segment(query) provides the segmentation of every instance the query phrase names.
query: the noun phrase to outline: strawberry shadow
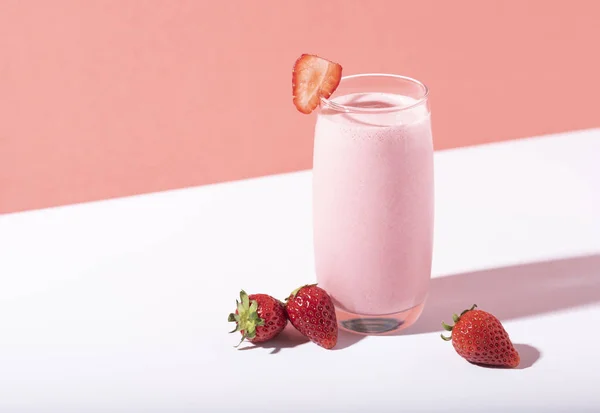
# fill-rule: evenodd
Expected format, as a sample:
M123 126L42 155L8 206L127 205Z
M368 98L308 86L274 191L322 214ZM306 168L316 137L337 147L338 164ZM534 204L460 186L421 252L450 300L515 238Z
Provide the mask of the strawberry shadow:
M286 327L278 336L271 340L263 343L259 343L255 344L249 343L245 346L238 349L240 351L244 351L261 348L271 350L269 354L277 354L283 349L293 348L310 342L310 340L297 331L289 322ZM338 333L338 340L336 346L330 350L334 351L341 350L357 343L365 337L360 335L350 333L340 329Z
M497 268L433 278L430 284L430 291L422 314L414 325L396 335L422 334L442 331L441 321L451 321L452 315L476 303L480 309L491 312L502 321L518 319L582 306L600 302L600 255L591 255Z
M515 369L526 369L532 367L542 356L540 351L536 347L526 344L514 344L515 349L517 350L520 356L520 365Z
M521 370L529 368L533 366L541 357L541 352L536 348L530 345L524 344L514 344L515 349L519 352L520 358L520 364L516 368L512 368L503 366L485 365L486 364L475 363L471 362L473 365L484 368L492 369Z
M341 329L339 329L338 334L338 338L336 346L332 350L336 351L344 349L349 347L357 343L366 337L365 336L351 333Z
M309 340L299 332L289 323L277 337L266 342L254 344L248 343L249 345L239 348L239 351L244 351L262 348L263 349L271 349L270 354L278 354L283 349L293 348L309 342Z

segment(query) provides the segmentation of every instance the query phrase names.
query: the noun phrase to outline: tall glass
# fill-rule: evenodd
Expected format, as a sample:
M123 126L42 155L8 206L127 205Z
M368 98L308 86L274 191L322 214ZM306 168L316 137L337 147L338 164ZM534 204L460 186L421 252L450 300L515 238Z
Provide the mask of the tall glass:
M378 74L363 74L344 77L331 99L322 99L315 129L313 172L313 225L317 282L333 297L340 328L363 334L388 334L410 326L421 314L428 291L431 272L433 240L434 206L433 147L427 87L419 81L398 75Z

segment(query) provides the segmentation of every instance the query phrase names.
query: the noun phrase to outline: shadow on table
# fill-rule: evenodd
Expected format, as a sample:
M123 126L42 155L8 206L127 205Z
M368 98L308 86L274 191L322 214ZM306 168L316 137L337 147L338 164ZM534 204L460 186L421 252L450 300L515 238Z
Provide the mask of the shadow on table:
M341 350L351 346L355 344L365 338L366 336L355 334L339 329L337 345L332 350Z
M572 308L600 302L600 255L591 255L578 257L519 265L452 275L432 279L428 298L422 315L414 325L398 334L407 335L442 331L441 322L452 322L452 315L477 304L480 309L489 311L502 320L510 320Z
M517 369L526 369L533 366L541 357L541 352L536 348L530 345L524 344L514 344L515 349L516 349L520 356L520 363Z
M244 347L240 347L239 351L243 351L260 348L267 349L271 349L270 354L278 354L282 349L293 348L309 342L309 340L301 334L289 323L279 336L267 342L254 345L249 343ZM340 330L338 334L338 343L332 350L340 350L349 347L364 338L363 336L353 334Z
M254 344L248 343L245 347L241 347L239 350L244 351L262 348L265 349L271 349L270 354L277 354L283 349L296 347L309 341L307 338L301 335L289 322L285 329L275 338L263 343Z

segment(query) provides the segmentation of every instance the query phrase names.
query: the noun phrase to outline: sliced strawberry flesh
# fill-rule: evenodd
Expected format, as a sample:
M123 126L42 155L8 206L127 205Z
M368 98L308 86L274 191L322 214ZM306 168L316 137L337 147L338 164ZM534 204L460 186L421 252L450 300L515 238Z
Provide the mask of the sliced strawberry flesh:
M315 55L303 54L298 59L294 66L292 78L293 92L293 101L297 109L302 113L309 114L319 106L321 98L329 98L337 88L340 82L342 74L342 69L341 65Z

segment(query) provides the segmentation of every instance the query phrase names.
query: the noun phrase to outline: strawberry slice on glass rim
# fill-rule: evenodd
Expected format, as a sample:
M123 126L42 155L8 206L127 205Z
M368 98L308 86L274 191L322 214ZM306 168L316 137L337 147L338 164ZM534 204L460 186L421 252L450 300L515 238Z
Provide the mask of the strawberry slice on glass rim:
M293 102L299 112L309 114L319 106L321 97L327 99L337 88L341 80L342 74L342 66L339 64L315 55L303 54L296 61L293 69L292 78Z

